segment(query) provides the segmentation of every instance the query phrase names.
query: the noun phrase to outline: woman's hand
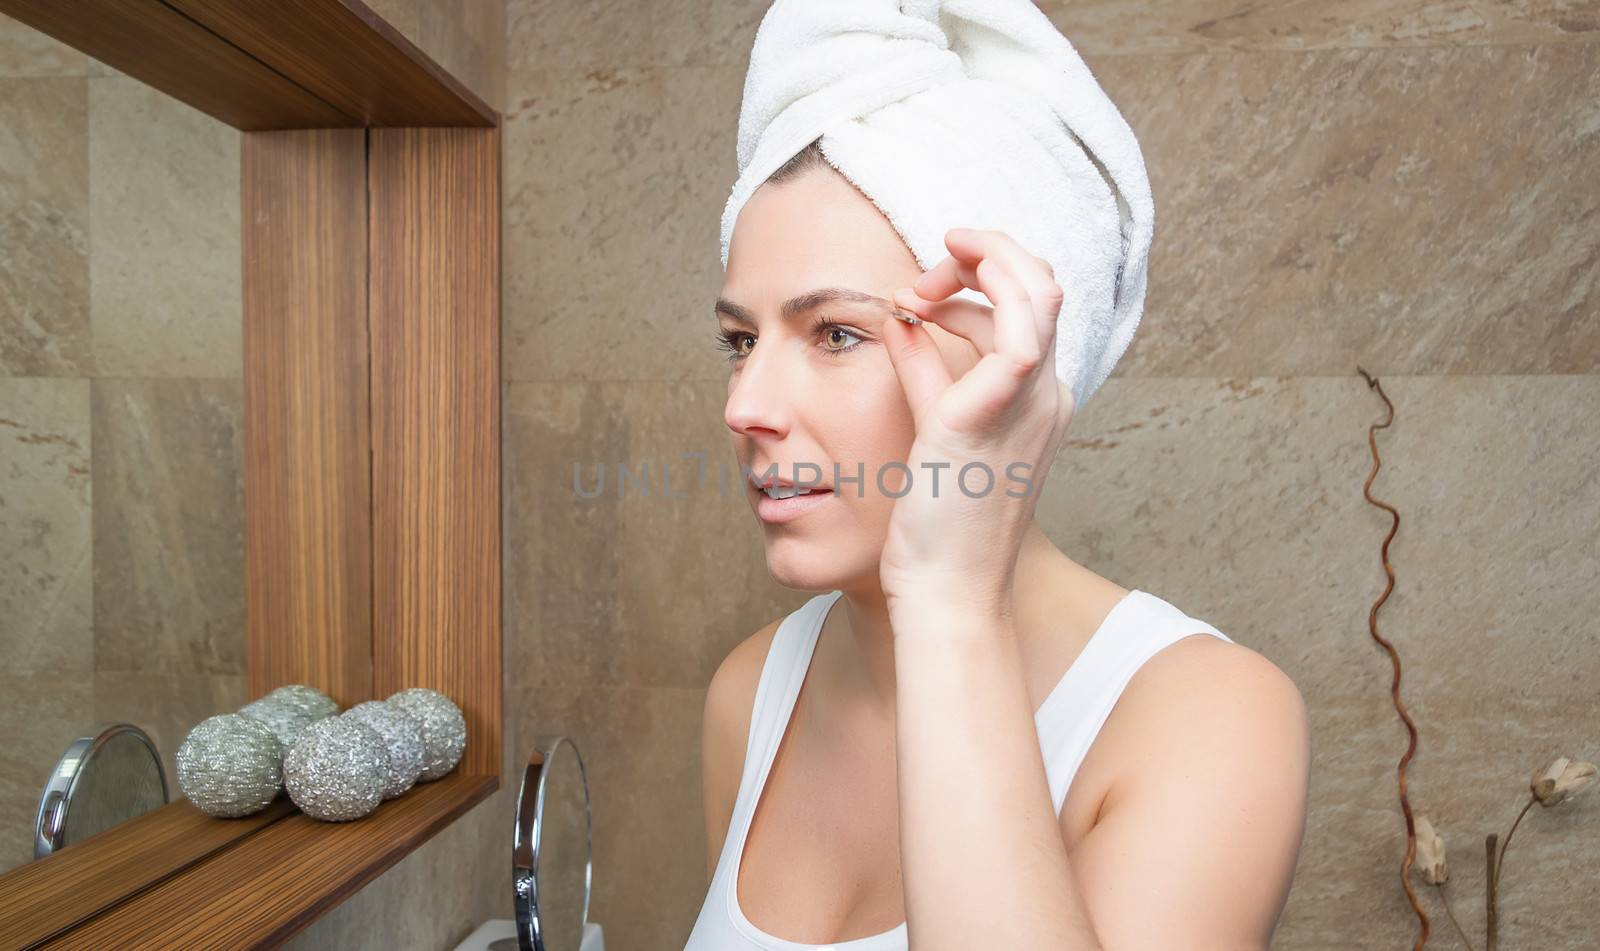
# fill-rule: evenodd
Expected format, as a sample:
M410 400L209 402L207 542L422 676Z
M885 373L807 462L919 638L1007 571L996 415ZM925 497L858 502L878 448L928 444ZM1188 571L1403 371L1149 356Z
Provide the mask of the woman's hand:
M1048 262L1030 253L1002 231L953 228L945 236L950 255L920 277L912 289L895 292L898 306L973 343L980 362L953 381L927 327L886 320L882 333L915 420L916 434L907 462L911 485L894 503L879 571L890 615L907 620L951 613L1010 619L1017 556L1049 468L1074 409L1071 390L1054 375L1055 330L1063 295ZM948 298L963 287L978 289L994 304L993 308Z

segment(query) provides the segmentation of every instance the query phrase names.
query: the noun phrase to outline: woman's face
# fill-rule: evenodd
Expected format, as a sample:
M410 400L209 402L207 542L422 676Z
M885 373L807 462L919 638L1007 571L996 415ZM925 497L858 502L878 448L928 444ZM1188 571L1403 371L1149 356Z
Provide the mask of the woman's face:
M923 271L884 215L848 181L832 169L819 169L785 183L763 185L739 210L716 316L730 362L725 417L747 499L764 530L768 570L781 585L819 591L875 578L895 494L903 487L904 470L882 468L885 463L904 463L916 434L910 410L883 341L882 324L892 319L891 292L914 282ZM924 322L955 378L979 359L970 342ZM815 496L773 501L746 474L757 480L768 478L819 487Z

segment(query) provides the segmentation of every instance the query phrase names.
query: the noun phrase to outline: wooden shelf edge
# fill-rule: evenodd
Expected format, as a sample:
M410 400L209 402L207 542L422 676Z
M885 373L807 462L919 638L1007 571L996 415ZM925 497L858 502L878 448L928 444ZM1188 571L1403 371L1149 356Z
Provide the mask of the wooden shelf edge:
M368 6L365 0L338 0L342 5L356 15L371 29L404 55L412 60L472 112L477 121L465 121L460 125L469 126L500 127L502 114L425 51L415 45L402 33ZM418 123L408 121L381 123L389 126L414 125Z
M441 126L492 127L499 125L500 113L360 0L78 0L0 0L1 12L235 128L246 131L318 128Z
M363 819L342 823L321 822L296 811L201 864L170 877L41 947L50 949L267 948L281 944L360 889L499 788L498 775L452 774L432 783L420 784Z
M0 947L25 949L38 946L138 893L143 889L179 873L232 846L269 825L297 812L289 799L280 797L259 813L236 819L218 819L205 814L183 797L52 854L0 874Z
M253 0L161 0L363 126L376 127L492 127L498 124L499 114L459 80L360 0L275 0L270 4Z

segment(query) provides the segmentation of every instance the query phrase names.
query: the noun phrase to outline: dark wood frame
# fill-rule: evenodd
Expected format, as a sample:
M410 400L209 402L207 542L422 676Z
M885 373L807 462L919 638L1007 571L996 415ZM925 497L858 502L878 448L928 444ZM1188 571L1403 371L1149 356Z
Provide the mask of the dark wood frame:
M252 699L284 683L312 683L346 706L412 686L430 686L452 696L468 718L468 743L460 766L443 780L418 786L355 823L317 823L283 800L243 821L209 818L183 800L0 876L0 946L14 948L264 947L282 943L497 789L501 773L500 282L500 140L498 115L357 0L0 0L0 10L243 131L242 180L248 684Z

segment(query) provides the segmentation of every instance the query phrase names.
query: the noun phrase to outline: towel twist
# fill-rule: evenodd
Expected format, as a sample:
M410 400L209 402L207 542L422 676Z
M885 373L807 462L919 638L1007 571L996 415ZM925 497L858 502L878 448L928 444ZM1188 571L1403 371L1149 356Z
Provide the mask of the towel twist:
M737 175L721 219L721 261L725 269L737 213L766 177L818 137L826 160L883 212L925 271L945 257L944 234L953 227L1003 230L1030 252L1048 261L1065 296L1055 338L1055 373L1073 392L1076 413L1103 382L1129 345L1143 310L1154 211L1142 153L1131 129L1070 43L1030 0L775 0L757 28L744 85L737 132ZM986 295L966 287L953 296L989 306Z

